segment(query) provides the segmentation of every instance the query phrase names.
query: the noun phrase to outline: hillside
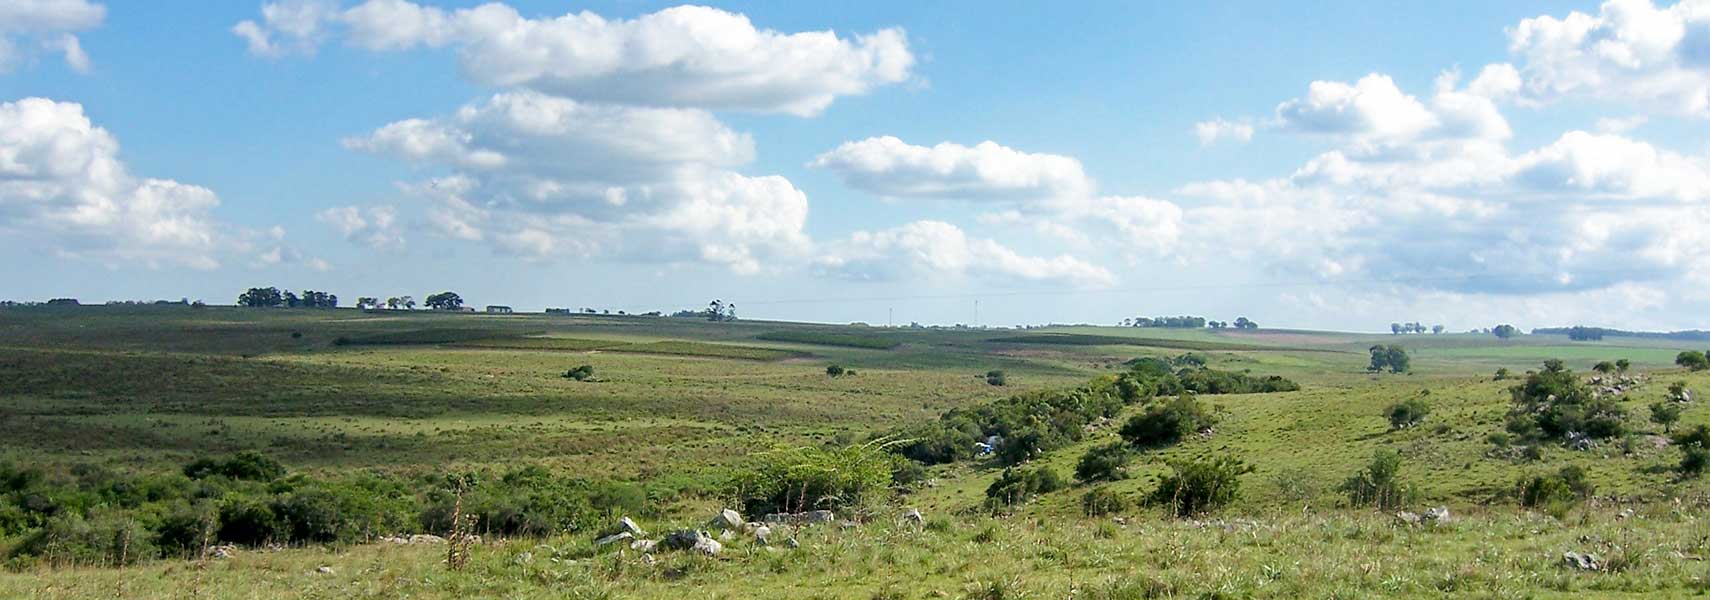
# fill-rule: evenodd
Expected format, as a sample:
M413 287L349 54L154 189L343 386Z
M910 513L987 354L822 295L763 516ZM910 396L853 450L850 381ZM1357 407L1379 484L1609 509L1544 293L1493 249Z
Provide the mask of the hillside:
M1676 342L1629 336L1573 343L1560 336L1377 335L1275 330L1165 330L1083 327L1036 330L901 329L601 315L506 315L173 307L0 308L0 462L12 477L0 498L3 597L248 597L282 594L335 597L669 597L691 584L701 597L1264 597L1470 594L1512 598L1572 592L1684 595L1702 584L1704 481L1676 473L1681 454L1646 417L1674 383L1710 390L1710 375L1675 368ZM733 500L732 487L780 448L852 448L893 441L953 410L976 411L1006 398L1114 388L1142 357L1181 366L1189 353L1211 373L1277 376L1298 384L1298 391L1198 395L1216 424L1170 445L1137 450L1126 479L1097 485L1074 484L994 511L986 490L1006 472L996 454L921 466L898 491L835 506L849 524L788 528L798 548L733 535L717 557L596 548L591 542L621 516L634 516L649 533L703 524ZM1513 406L1508 389L1553 357L1584 382L1597 361L1628 359L1631 382L1609 400L1625 412L1623 433L1576 451L1561 443L1536 444L1530 458L1495 442ZM280 517L311 489L338 496L356 488L379 495L394 516L317 537L283 533L252 545L229 539L234 503L272 498ZM1177 470L1176 461L1236 457L1249 466L1233 503L1185 519L1141 501ZM1021 464L1070 477L1087 451L1117 443L1125 421L1170 401L1161 393L1123 403ZM448 534L433 511L450 504L448 474L478 474L466 509L482 515L467 567L448 569L445 545L380 543L391 534ZM1397 451L1409 497L1395 509L1351 506L1340 486L1384 450ZM1515 500L1519 481L1578 465L1596 491L1566 507L1527 509ZM197 459L224 460L250 451L290 473L256 483L188 475ZM140 543L174 513L217 512L203 539L176 556L163 538ZM1412 358L1409 374L1370 373L1367 348L1400 344ZM1385 415L1392 404L1417 397L1431 409L1419 425L1395 429ZM1399 525L1392 513L1440 506L1456 516L1440 526ZM1082 496L1095 487L1129 505L1108 515L1086 516ZM1675 432L1710 422L1710 406L1685 402ZM1565 551L1595 552L1603 564L1589 572L1560 566ZM588 503L580 513L549 517L532 512L562 497ZM494 521L515 489L547 494L518 500L517 526ZM122 534L158 556L113 555L112 530ZM232 558L208 558L207 548L233 542ZM63 513L30 512L48 497ZM919 524L898 518L909 507L925 514ZM855 374L831 377L830 364ZM592 376L566 376L586 364Z

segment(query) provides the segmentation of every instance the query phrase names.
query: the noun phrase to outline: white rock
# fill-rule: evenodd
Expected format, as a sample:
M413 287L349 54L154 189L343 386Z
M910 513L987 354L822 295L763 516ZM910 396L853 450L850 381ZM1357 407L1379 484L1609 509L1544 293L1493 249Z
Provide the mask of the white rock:
M626 530L600 538L594 542L596 546L604 546L634 539L634 535Z

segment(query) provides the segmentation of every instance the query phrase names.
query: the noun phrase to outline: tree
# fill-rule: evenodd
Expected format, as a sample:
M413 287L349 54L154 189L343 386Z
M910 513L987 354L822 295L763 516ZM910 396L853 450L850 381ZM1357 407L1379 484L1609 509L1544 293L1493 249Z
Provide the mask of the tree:
M283 294L283 299L284 305L288 308L297 308L302 306L302 303L299 297L294 293L286 290Z
M1616 370L1616 366L1613 362L1605 360L1597 363L1592 367L1592 370L1602 375L1608 375L1612 373Z
M284 303L284 297L278 288L272 287L265 288L252 288L239 295L237 302L239 306L250 307L277 307Z
M1700 371L1710 367L1710 359L1707 359L1705 353L1694 350L1679 352L1675 360L1675 364L1689 369L1692 371Z
M399 297L389 297L386 301L386 305L389 310L396 310L401 306L401 301Z
M406 310L413 310L417 305L417 301L411 296L407 295L400 298L402 304Z
M380 302L378 298L374 297L359 297L355 306L359 309L377 309Z
M1615 363L1616 368L1619 373L1624 374L1630 369L1631 365L1630 361L1624 358L1622 359L1618 359Z
M1680 404L1667 401L1660 401L1650 405L1650 421L1664 427L1664 435L1670 434L1673 424L1681 417L1682 408Z
M1237 318L1234 323L1234 326L1238 329L1257 329L1258 327L1257 323L1243 316Z
M1399 335L1403 330L1403 325L1400 323L1392 323L1391 326L1392 335Z
M1402 373L1410 370L1410 357L1404 348L1398 345L1380 345L1373 345L1369 350L1370 354L1370 363L1367 368L1370 372L1379 372L1387 368L1391 373Z
M445 310L456 310L461 308L464 302L462 298L455 292L448 291L429 295L426 300L426 304L430 309Z
M1402 462L1400 454L1394 450L1382 449L1377 451L1368 467L1344 482L1341 489L1346 493L1352 506L1370 506L1383 510L1389 510L1403 505L1412 494L1412 490L1400 482L1398 474Z
M1518 329L1511 325L1507 324L1501 324L1491 329L1492 334L1501 339L1508 339L1518 334Z
M1430 411L1430 407L1423 397L1419 396L1402 401L1390 406L1386 411L1386 415L1393 429L1403 429L1416 426L1424 422L1426 416Z
M1434 335L1438 334L1442 334L1446 329L1444 325L1439 324L1432 326L1431 330Z

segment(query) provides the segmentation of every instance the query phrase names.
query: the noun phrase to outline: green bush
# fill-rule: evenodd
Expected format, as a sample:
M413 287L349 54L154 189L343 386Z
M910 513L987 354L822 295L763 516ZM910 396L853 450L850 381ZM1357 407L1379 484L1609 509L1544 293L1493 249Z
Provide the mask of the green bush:
M1190 396L1184 395L1163 404L1150 407L1142 414L1132 417L1120 430L1121 437L1133 446L1143 448L1155 448L1173 445L1190 435L1210 428L1216 424L1217 418L1205 405Z
M985 376L986 381L989 385L996 386L1006 386L1006 379L1004 371L998 370L990 370Z
M752 455L747 465L732 479L731 494L748 515L860 506L870 501L880 500L889 493L896 457L886 452L880 443L871 443L838 447L782 447Z
M987 505L993 508L1000 508L1021 504L1040 494L1050 493L1066 487L1064 480L1054 470L1044 467L1030 469L1022 468L1009 468L995 481L986 489Z
M1429 404L1421 397L1414 397L1391 405L1386 411L1386 414L1392 429L1402 429L1416 426L1424 422L1431 409Z
M1091 448L1078 460L1075 470L1075 479L1082 483L1123 480L1128 477L1127 466L1135 454L1131 447L1123 441Z
M1346 480L1340 489L1347 494L1350 506L1369 506L1384 510L1395 509L1413 500L1414 491L1400 481L1399 472L1402 462L1400 454L1393 450L1384 449L1376 452L1368 467Z
M1106 486L1098 486L1088 490L1081 498L1081 506L1084 514L1093 517L1107 515L1120 512L1128 508L1129 502L1127 498Z
M276 460L256 452L246 451L224 460L205 458L197 460L183 467L183 474L192 479L201 479L213 476L222 476L233 480L270 481L283 477L286 473L284 466Z
M1240 476L1252 472L1253 468L1235 457L1224 456L1209 460L1185 460L1171 461L1169 465L1173 472L1163 478L1148 499L1151 504L1165 506L1176 516L1181 517L1199 514L1225 506L1240 498Z
M563 375L564 378L572 379L578 381L587 381L593 377L593 367L590 365L581 365L566 371Z
M1564 440L1575 433L1598 439L1623 436L1626 432L1625 411L1614 399L1597 397L1579 381L1578 377L1559 360L1552 359L1545 362L1543 370L1529 374L1523 384L1510 389L1513 407L1508 416L1507 430L1527 440Z
M1697 425L1693 430L1674 435L1673 443L1682 451L1682 457L1677 470L1685 477L1697 477L1710 467L1710 428L1705 425Z
M1522 479L1517 485L1517 498L1522 506L1533 508L1543 508L1556 515L1565 514L1566 510L1588 498L1594 493L1594 486L1585 479L1585 472L1581 467L1569 465L1552 474L1542 474Z
M833 364L827 366L825 370L826 375L834 378L839 377L845 374L845 368L839 365Z

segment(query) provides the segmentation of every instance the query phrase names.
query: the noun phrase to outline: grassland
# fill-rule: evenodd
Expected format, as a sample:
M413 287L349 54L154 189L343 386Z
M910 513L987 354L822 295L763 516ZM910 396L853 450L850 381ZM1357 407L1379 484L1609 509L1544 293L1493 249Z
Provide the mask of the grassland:
M933 467L929 485L871 513L864 527L804 530L801 550L759 548L738 539L720 559L593 552L587 531L546 539L488 540L467 570L448 571L439 546L351 545L244 551L236 559L203 563L163 561L125 568L26 566L0 576L0 597L631 597L798 598L1039 597L1043 598L1481 596L1678 596L1702 593L1710 583L1703 512L1706 484L1673 473L1678 457L1643 415L1673 381L1710 391L1710 376L1672 368L1679 344L1630 337L1583 343L1545 335L1503 340L1472 334L1401 336L1274 330L1239 331L1064 328L1041 331L873 329L805 324L591 315L559 316L166 307L0 309L0 461L68 470L84 465L134 472L172 471L191 459L257 449L300 473L430 473L535 463L564 474L642 482L718 480L755 451L779 445L845 443L1022 391L1064 389L1119 370L1129 358L1203 352L1216 368L1290 377L1303 385L1298 392L1207 397L1222 419L1212 436L1143 454L1129 479L1105 485L1134 499L1154 487L1172 459L1235 454L1253 466L1238 503L1195 524L1143 507L1123 512L1125 525L1080 514L1080 487L1049 494L996 519L978 507L1001 468L987 461ZM1487 437L1501 430L1511 381L1492 381L1496 367L1522 372L1557 356L1581 371L1599 360L1628 358L1646 382L1620 399L1636 436L1585 452L1550 446L1536 462L1494 458ZM1444 504L1463 517L1441 529L1398 528L1389 516L1345 506L1335 487L1382 449L1398 450L1420 506ZM1519 478L1572 464L1584 467L1600 499L1558 519L1514 507L1510 492ZM651 529L701 523L721 502L715 494L673 495L645 524ZM1116 440L1115 421L1032 462L1067 474L1084 450ZM1415 357L1413 374L1377 376L1364 371L1368 345L1400 343ZM1387 405L1424 392L1434 407L1426 426L1394 431L1380 414ZM1558 566L1565 550L1586 550L1626 560L1619 569L1582 573ZM929 515L924 532L900 526L893 516L905 504ZM1689 404L1681 426L1710 423L1710 405ZM564 379L566 368L592 365L596 381ZM828 363L858 370L855 377L826 377ZM1005 370L1007 387L987 385L984 372Z

